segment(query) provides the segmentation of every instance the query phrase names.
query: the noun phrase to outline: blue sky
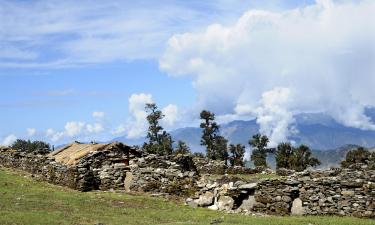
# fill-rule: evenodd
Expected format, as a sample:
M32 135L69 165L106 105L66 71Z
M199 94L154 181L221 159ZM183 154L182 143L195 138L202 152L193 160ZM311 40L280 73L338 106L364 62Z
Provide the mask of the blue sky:
M142 135L145 126L143 106L146 102L155 101L166 115L164 125L168 129L198 124L196 118L200 110L207 108L216 112L219 120L224 122L234 119L247 119L257 117L264 133L274 134L275 141L285 138L293 122L293 114L303 111L325 111L346 125L367 129L374 129L362 112L364 107L373 105L372 96L359 90L361 85L350 87L352 101L344 104L337 95L351 84L352 75L359 72L370 78L369 84L373 84L373 44L371 32L362 32L367 27L357 26L369 12L364 10L374 6L370 1L316 1L279 0L263 1L259 0L177 1L127 1L12 1L0 0L0 127L0 144L7 144L16 138L40 139L57 144L73 140L107 140L120 135L131 137ZM332 71L318 79L327 79L328 86L323 85L324 90L335 89L326 93L331 101L323 101L321 96L312 96L308 103L302 103L298 96L298 80L311 80L312 89L322 86L310 73L312 67L316 73ZM335 27L347 21L331 19L345 17L347 12L353 15L353 27L337 30L344 37L342 42L336 39L333 31L327 32L326 28ZM333 84L341 70L350 71L343 74L345 83ZM365 58L359 62L349 63L358 53ZM307 75L296 80L293 74L302 72ZM302 62L300 67L290 64L297 58ZM313 47L326 45L333 50L329 51ZM300 38L286 38L291 33ZM274 95L282 99L272 100ZM360 35L352 35L360 30ZM282 130L280 134L272 130ZM344 111L337 112L337 107ZM346 52L354 52L352 56ZM311 26L311 30L304 30Z

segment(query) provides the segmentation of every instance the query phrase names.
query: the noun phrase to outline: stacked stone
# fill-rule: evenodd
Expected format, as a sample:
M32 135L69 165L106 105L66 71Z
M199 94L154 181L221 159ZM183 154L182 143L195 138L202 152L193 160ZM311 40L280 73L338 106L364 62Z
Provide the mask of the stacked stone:
M305 177L300 193L306 213L306 214L317 215L351 215L359 217L375 217L375 171L343 170L338 176L324 177L314 177L314 173L309 177Z
M232 167L225 164L225 161L213 160L212 160L205 158L196 157L193 159L199 173L200 174L214 174L218 175L231 174L254 174L262 172L265 168L260 167L256 168L249 168L241 166L236 166Z
M299 194L299 190L300 182L296 180L290 179L292 180L283 179L278 180L265 180L259 183L258 188L255 194L255 198L257 202L254 207L254 211L265 213L273 215L285 215L289 214L292 207L293 200L297 198Z
M115 149L109 148L104 150L91 153L79 160L79 162L76 166L78 175L76 179L77 180L77 184L80 190L86 190L99 189L101 190L118 189L118 190L125 189L124 182L126 174L130 169L125 163L125 157L124 153Z
M195 188L195 183L198 176L197 172L191 157L187 155L169 156L160 156L152 154L131 160L130 165L133 178L133 181L130 189L136 191L166 193L181 195L189 195Z
M9 150L0 152L0 165L5 167L18 169L29 172L35 177L41 180L47 181L51 183L70 187L71 188L76 188L76 184L75 179L76 175L76 171L74 168L70 168L57 162L50 158L45 155L33 154L29 154L12 150Z
M113 148L109 148L105 150L93 152L81 158L77 164L68 166L55 161L56 160L45 155L29 154L8 149L7 151L3 150L0 154L0 164L6 167L20 169L28 172L39 179L47 181L54 184L65 186L82 191L88 191L98 189L102 190L115 189L125 189L124 183L125 175L130 169L124 162L125 158L124 153Z
M257 185L256 183L247 183L243 181L239 180L232 182L221 184L219 182L206 179L203 177L196 183L200 190L192 197L186 199L186 204L190 206L197 207L208 207L209 209L216 210L231 212L242 213L250 213L252 210L255 203L254 193Z

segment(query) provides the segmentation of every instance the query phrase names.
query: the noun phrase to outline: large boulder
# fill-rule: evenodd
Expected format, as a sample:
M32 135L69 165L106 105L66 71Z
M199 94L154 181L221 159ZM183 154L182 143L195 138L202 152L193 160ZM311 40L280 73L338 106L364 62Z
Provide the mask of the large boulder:
M220 196L220 197L217 203L218 209L224 211L228 211L232 209L234 205L234 201L232 197L228 196Z
M299 198L297 198L293 200L291 211L291 215L296 215L301 216L299 215L304 215L304 209L302 205L302 200Z
M198 205L199 206L203 206L201 207L208 206L209 206L213 204L214 196L215 195L211 192L205 192L204 194L199 197L199 199L195 200Z
M249 198L244 200L243 201L240 207L238 208L241 210L252 211L253 208L256 202L255 197L253 196L249 196Z

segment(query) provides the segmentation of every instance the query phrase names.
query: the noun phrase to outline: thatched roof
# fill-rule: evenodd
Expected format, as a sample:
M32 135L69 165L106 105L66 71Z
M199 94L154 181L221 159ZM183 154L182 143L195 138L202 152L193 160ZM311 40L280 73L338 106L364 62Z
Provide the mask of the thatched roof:
M123 150L127 148L121 143L117 142L106 144L85 144L77 142L74 142L61 148L48 154L48 156L55 158L56 161L66 165L74 165L78 163L80 159L95 151L102 151L110 148L113 149L113 147L118 148L116 149Z

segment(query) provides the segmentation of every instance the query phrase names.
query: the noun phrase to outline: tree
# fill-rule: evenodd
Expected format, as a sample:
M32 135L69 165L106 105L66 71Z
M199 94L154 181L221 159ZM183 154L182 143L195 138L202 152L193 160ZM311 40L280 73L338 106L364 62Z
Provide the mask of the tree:
M51 150L50 146L49 144L42 141L34 141L18 139L9 147L11 148L19 151L28 153L45 154L49 153Z
M227 146L228 140L226 139L222 136L216 136L214 139L213 155L212 159L217 160L224 160L226 164L229 156L227 149Z
M177 143L177 146L174 153L177 154L188 154L190 153L190 149L188 145L183 141L179 140Z
M254 164L257 168L258 166L267 167L267 161L266 163L267 153L271 152L271 150L269 149L267 149L267 147L269 140L267 136L259 134L255 134L249 142L253 149L251 157L251 159L254 163Z
M229 149L230 154L231 154L229 158L231 167L232 166L244 166L244 162L243 159L245 151L245 146L244 146L240 144L234 145L235 144L230 144Z
M371 154L371 152L362 147L360 147L358 148L350 151L346 154L346 158L345 160L341 162L341 166L345 168L349 167L351 165L359 163L366 164L366 165L369 164L369 161L374 161L375 163L375 153Z
M155 103L147 103L145 109L148 114L146 118L149 124L148 132L147 137L149 141L148 143L144 143L143 148L146 152L150 153L163 155L170 154L174 151L172 147L173 141L169 133L163 130L163 126L160 126L159 122L164 116L161 111L157 107Z
M276 164L276 168L283 168L290 169L291 167L291 159L293 156L293 148L290 143L280 143L277 147L275 154Z
M294 147L289 143L282 143L277 146L277 147L275 155L276 161L276 165L277 169L281 168L290 169L298 171L302 171L309 167L310 166L314 167L320 164L319 160L313 157L311 151L308 146L304 145L300 145L300 146L296 148Z
M161 142L159 134L163 129L159 124L159 122L164 116L161 111L160 109L159 111L155 103L148 103L145 108L147 113L149 113L146 118L149 124L149 125L147 136L148 140L149 138L149 143L160 144L161 144Z
M219 131L219 127L215 121L215 115L209 111L205 110L203 110L200 114L200 119L203 120L199 127L203 129L202 133L201 144L202 145L206 146L206 156L211 159L215 159L215 155L214 151L215 143L216 136L217 136Z
M312 156L312 155L311 151L309 147L305 145L301 145L297 148L294 148L293 155L292 159L291 160L292 169L296 170L297 171L302 171L308 168L309 166L314 167L318 165L320 165L320 161Z

